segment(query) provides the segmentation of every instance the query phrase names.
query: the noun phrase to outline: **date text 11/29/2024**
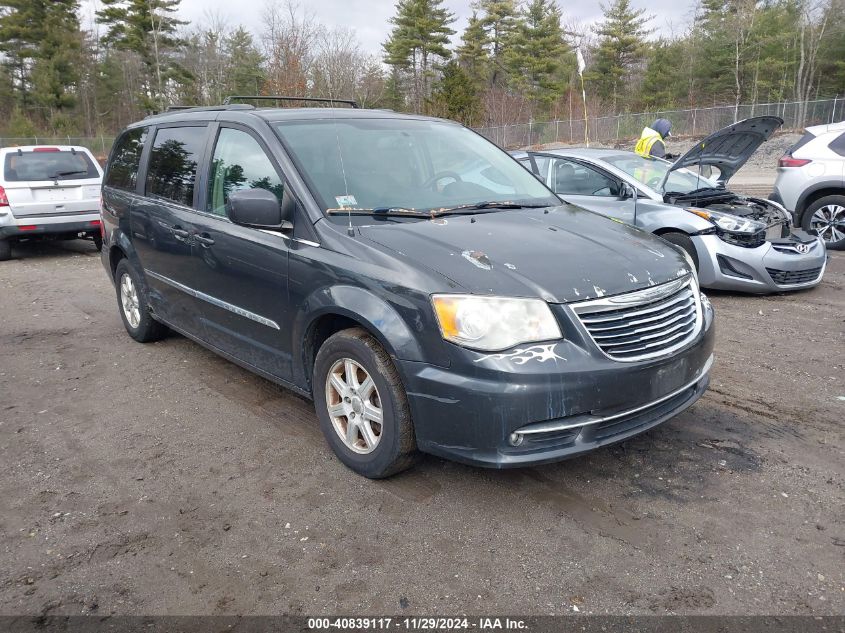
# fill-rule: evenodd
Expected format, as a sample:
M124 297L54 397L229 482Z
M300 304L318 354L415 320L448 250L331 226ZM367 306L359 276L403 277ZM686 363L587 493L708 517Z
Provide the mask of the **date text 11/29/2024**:
M309 618L307 622L307 628L311 630L389 630L393 629L414 631L431 630L477 630L482 631L505 630L525 630L529 627L524 620L516 618L488 617L471 618L463 617L406 617L402 618L390 617L339 617L335 618Z

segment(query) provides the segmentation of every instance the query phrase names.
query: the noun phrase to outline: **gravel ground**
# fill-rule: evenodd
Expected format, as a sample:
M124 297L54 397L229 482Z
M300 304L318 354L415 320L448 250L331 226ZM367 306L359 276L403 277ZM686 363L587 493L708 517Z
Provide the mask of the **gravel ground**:
M247 372L177 335L147 346L134 343L123 330L112 289L91 244L79 241L18 248L15 260L0 265L0 530L0 614L249 614L390 613L423 614L495 613L732 614L842 614L845 609L845 522L843 488L845 253L833 253L824 283L812 291L757 298L713 293L717 317L717 357L710 391L690 410L651 432L620 445L554 466L491 472L426 457L412 472L378 483L355 476L334 458L321 437L310 403Z

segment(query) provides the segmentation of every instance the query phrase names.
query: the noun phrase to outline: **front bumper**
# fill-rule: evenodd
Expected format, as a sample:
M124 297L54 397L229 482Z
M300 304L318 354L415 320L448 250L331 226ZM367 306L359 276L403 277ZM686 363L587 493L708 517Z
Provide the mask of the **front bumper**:
M620 362L604 357L587 335L575 328L564 332L565 339L551 344L529 345L508 354L483 354L451 346L451 364L449 369L421 363L398 361L405 382L419 450L465 463L498 468L515 467L563 460L632 437L662 423L692 405L708 387L714 337L713 311L705 300L702 331L687 347L665 358L636 362Z
M794 230L789 238L767 242L756 248L747 248L726 243L715 235L695 235L691 237L697 251L699 263L699 284L705 288L765 294L810 288L820 283L826 266L827 256L825 245L821 239L800 230ZM795 247L805 243L809 248L809 252L801 253Z

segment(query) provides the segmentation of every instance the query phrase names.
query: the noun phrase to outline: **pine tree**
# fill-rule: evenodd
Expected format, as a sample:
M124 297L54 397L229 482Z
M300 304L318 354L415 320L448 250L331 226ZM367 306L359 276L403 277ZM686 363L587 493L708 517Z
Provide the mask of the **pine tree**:
M561 26L561 12L553 0L533 0L525 6L511 37L504 58L512 86L546 108L563 94L569 72L574 66L573 56L564 41L564 32Z
M396 15L389 21L395 26L383 46L386 54L385 63L403 70L410 70L413 76L413 98L416 110L421 112L430 93L429 87L433 69L433 62L448 59L451 55L448 45L454 32L449 25L455 21L454 15L441 5L444 0L400 0L396 6Z
M647 65L641 88L641 103L644 108L651 109L670 108L679 104L685 96L685 84L683 76L684 66L685 41L674 41L660 40L654 44L647 57Z
M236 30L226 37L224 41L224 50L228 60L227 85L230 94L241 95L259 94L264 80L264 72L262 68L263 57L254 44L252 36L244 27L239 26Z
M54 0L47 4L43 26L43 36L39 44L36 58L32 72L33 95L35 101L45 109L47 118L55 129L58 121L54 119L56 112L71 109L77 100L73 91L81 78L79 70L82 46L82 35L77 15L79 4L77 0Z
M468 79L478 86L484 85L488 81L490 69L490 54L488 48L490 41L484 26L484 22L475 11L470 18L462 36L461 46L456 51L458 60Z
M434 87L431 102L431 109L436 115L455 120L469 126L479 124L481 117L481 103L474 85L469 76L455 60L450 60L442 69L441 77Z
M480 13L482 26L490 46L490 57L491 69L489 75L489 86L496 86L504 81L504 55L510 38L518 22L518 13L515 0L478 0L471 6Z
M8 0L0 4L4 10L0 17L0 51L5 56L4 67L11 76L20 106L27 107L33 101L43 108L46 114L45 119L51 119L54 111L73 106L73 97L69 89L79 81L78 60L82 41L77 14L79 7L79 0Z
M103 40L119 49L131 51L139 55L147 72L143 98L145 107L151 110L163 108L167 102L166 84L169 79L184 77L173 59L173 53L182 43L177 34L178 27L186 23L174 17L181 0L101 0L104 8L97 13L98 20L109 29Z
M625 95L626 80L636 65L642 61L648 49L646 38L652 32L645 27L652 17L646 16L644 9L635 10L631 7L630 0L614 0L609 6L601 5L604 15L603 20L596 30L599 40L598 47L595 53L593 68L584 77L597 88L598 95L611 104L614 112L618 111L618 100Z

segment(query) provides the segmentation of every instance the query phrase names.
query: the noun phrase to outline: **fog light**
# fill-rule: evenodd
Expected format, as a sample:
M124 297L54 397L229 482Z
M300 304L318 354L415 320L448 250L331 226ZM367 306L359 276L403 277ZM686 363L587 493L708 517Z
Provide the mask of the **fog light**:
M509 436L508 440L511 445L515 447L520 446L524 440L524 436L518 433L513 433Z

